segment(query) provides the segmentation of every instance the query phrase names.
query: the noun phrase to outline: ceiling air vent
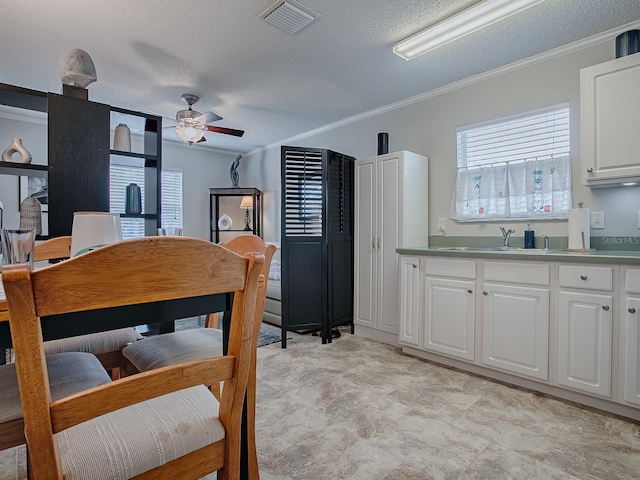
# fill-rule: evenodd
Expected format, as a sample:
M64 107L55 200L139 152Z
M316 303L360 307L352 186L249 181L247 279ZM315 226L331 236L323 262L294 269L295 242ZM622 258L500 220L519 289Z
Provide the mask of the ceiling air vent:
M268 23L292 35L296 34L311 24L321 16L303 5L293 0L278 1L261 14L260 17Z

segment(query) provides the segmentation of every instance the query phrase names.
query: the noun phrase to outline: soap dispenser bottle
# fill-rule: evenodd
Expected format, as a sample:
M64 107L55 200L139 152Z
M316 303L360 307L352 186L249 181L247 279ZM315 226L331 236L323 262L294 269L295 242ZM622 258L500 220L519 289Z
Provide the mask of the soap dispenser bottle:
M527 224L527 229L524 233L524 248L527 249L533 249L534 247L534 232L531 228L530 224Z

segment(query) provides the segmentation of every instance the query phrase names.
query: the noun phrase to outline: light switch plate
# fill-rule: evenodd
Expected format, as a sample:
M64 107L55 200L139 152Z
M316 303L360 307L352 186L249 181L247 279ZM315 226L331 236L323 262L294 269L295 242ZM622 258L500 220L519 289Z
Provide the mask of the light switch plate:
M605 223L604 212L591 212L591 214L590 225L592 229L604 229L605 227Z
M439 218L438 221L438 231L444 232L446 229L446 218Z

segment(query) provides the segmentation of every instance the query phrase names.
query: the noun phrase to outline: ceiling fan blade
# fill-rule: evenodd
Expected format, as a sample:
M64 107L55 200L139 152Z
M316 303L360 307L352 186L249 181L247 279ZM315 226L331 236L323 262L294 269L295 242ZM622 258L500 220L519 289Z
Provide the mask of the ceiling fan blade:
M203 136L201 139L196 142L197 143L201 143L206 141L206 138Z
M239 130L222 127L208 125L204 125L205 129L212 132L230 135L241 137L243 136L244 132L243 130Z
M202 124L206 124L215 122L220 120L223 118L218 115L212 112L207 112L195 118L195 122L199 122Z

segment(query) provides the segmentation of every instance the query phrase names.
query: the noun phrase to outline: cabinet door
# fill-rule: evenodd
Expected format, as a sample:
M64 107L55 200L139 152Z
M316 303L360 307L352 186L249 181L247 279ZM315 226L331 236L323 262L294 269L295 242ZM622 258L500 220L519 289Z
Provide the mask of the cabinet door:
M466 360L474 361L475 323L475 283L471 281L466 281L426 277L424 282L425 316L424 346L425 350L441 353Z
M371 328L376 328L377 268L377 261L379 254L377 243L377 227L376 216L377 186L376 163L375 158L355 161L355 251L354 266L355 270L354 317L354 323Z
M419 285L420 276L419 271L419 258L400 256L400 311L399 342L405 344L416 346L419 344L419 338L418 323L420 302L419 297L420 290Z
M611 385L612 301L612 297L607 295L596 295L590 292L573 292L561 291L559 295L558 342L558 384L605 397L610 397Z
M640 406L640 308L640 298L636 297L627 297L624 314L622 317L621 332L622 331L621 341L623 355L622 359L623 389L623 398L625 402Z
M548 289L484 283L483 292L483 364L538 379L548 380L549 293Z
M581 109L582 183L586 185L613 182L620 182L621 179L640 176L640 137L637 133L637 114L640 109L640 97L637 93L637 89L640 84L640 57L630 55L581 70Z
M389 158L384 157L378 164L379 194L377 203L378 207L377 224L378 225L376 243L379 251L377 276L378 280L378 294L377 305L378 329L385 332L398 334L399 293L398 281L399 263L399 255L395 252L399 245L399 217L398 213L399 203L399 157L393 156Z

